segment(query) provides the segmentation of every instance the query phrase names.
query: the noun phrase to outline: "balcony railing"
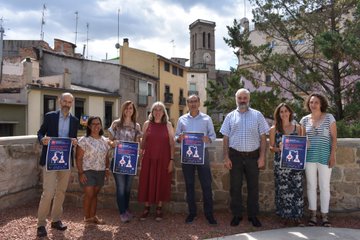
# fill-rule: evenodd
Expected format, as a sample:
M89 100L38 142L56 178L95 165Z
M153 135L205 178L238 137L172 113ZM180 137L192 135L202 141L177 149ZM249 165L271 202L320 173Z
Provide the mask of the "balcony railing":
M186 98L181 96L179 98L179 105L182 106L186 106Z
M173 94L171 93L164 93L164 103L168 104L172 104L173 102Z
M198 95L200 94L198 93L200 92L196 91L189 90L188 92L188 96L195 95L199 96Z
M141 106L147 106L148 104L148 96L146 95L138 95L138 105Z

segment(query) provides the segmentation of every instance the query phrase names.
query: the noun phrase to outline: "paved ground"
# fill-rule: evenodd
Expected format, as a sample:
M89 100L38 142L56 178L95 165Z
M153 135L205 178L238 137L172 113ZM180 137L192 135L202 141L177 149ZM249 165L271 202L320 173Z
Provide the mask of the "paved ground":
M255 228L247 221L246 215L238 227L230 227L231 214L225 210L215 210L215 216L218 222L218 226L210 226L202 214L200 213L193 224L185 224L186 213L178 213L176 214L165 212L164 219L160 222L155 221L153 214L145 221L141 221L137 218L126 224L120 222L119 215L117 209L98 209L98 215L106 221L106 225L85 225L83 221L82 209L70 206L64 206L63 222L69 227L65 232L50 229L48 224L48 239L82 239L86 240L93 239L107 239L111 240L116 239L126 240L143 239L151 240L166 239L166 240L187 239L194 240L215 238L229 240L233 240L237 239L244 240L280 240L284 239L307 240L330 240L334 239L349 240L360 240L360 212L350 213L330 213L330 220L335 228L325 228L321 227L303 228L299 227L289 228L295 226L292 222L283 222L272 213L263 213L258 216L264 226L260 228ZM0 240L25 239L36 239L36 219L38 199L21 206L0 210ZM295 235L295 232L300 233L304 235ZM138 211L136 216L140 216L140 211ZM348 228L351 230L345 230L342 228Z
M350 240L360 240L360 230L357 229L339 228L309 227L303 227L301 228L297 227L295 228L287 228L271 230L263 231L248 233L244 233L228 236L216 238L212 238L213 240L217 239L218 240L290 240L288 239L295 240Z

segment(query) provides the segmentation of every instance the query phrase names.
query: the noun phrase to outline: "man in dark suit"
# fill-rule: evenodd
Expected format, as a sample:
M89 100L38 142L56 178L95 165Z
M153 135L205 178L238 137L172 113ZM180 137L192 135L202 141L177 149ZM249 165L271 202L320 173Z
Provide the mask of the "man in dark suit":
M73 104L74 98L72 94L68 93L63 93L61 96L59 101L60 105L60 110L47 113L44 118L44 120L37 134L39 142L43 145L40 161L40 165L43 166L43 191L39 205L38 212L38 220L37 237L43 237L47 236L46 225L46 218L50 210L52 201L51 218L51 228L63 231L68 228L60 220L62 213L62 207L71 172L70 170L64 171L47 171L45 165L46 162L47 146L51 137L71 138L73 146L77 145L77 133L79 121L76 117L71 114L70 110ZM73 160L73 150L71 154Z

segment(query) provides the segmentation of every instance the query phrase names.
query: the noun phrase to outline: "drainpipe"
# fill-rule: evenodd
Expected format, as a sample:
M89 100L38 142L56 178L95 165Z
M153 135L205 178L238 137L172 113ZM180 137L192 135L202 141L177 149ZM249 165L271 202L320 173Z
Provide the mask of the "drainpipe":
M0 85L2 81L3 71L3 39L4 31L5 33L3 26L2 28L2 23L0 26Z

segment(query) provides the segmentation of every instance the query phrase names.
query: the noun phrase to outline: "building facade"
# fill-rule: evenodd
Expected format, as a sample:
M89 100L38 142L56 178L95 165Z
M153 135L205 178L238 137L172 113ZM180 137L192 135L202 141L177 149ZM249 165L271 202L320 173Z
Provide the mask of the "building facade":
M124 38L123 44L120 48L120 64L152 76L160 80L156 89L158 100L163 102L165 105L171 121L174 127L179 117L186 112L186 95L188 90L187 85L187 76L188 68L175 60L168 59L158 54L134 48L129 47L129 40ZM150 89L153 86L148 85ZM148 112L150 112L150 108L148 108Z

